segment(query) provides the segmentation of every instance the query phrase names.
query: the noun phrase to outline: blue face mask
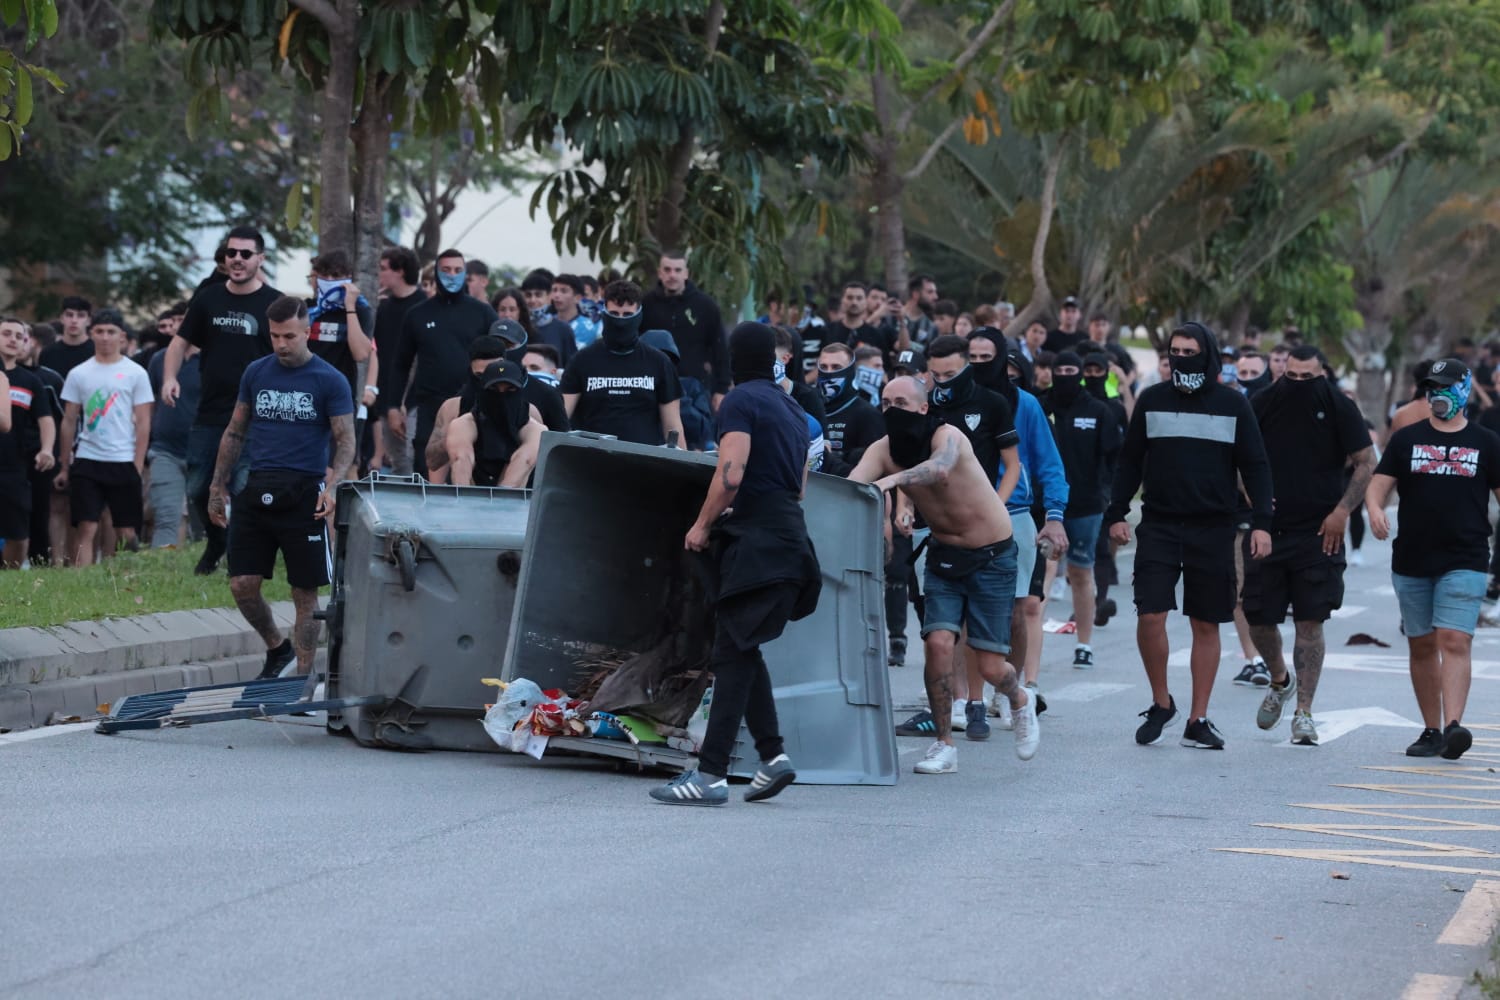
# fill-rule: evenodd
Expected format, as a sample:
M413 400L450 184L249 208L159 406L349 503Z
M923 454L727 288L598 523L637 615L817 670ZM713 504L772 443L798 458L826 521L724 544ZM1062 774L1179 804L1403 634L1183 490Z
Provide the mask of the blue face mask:
M778 359L773 364L773 380L779 383L786 378L786 367L784 363Z
M437 276L438 283L443 290L452 295L456 295L462 292L466 286L467 275L462 272L455 274L439 272Z
M1444 421L1455 419L1465 411L1472 388L1472 375L1465 375L1463 380L1452 386L1429 390L1426 396L1434 418Z

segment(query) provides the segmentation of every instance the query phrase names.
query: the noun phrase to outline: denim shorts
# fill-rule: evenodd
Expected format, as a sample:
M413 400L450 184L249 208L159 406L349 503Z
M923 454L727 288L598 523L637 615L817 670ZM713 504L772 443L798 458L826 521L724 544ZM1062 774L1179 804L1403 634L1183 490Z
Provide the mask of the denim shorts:
M1017 582L1017 544L1001 543L1002 550L983 568L961 580L946 579L935 573L929 559L924 576L924 619L921 634L924 638L934 631L946 631L959 635L966 624L968 645L977 650L1005 655L1010 651L1011 622Z
M1063 523L1069 543L1067 554L1067 565L1087 569L1095 564L1098 539L1102 526L1102 513L1093 515L1065 519Z
M1472 636L1476 628L1487 581L1485 573L1472 570L1454 570L1437 577L1413 577L1392 573L1392 580L1401 613L1403 632L1409 639L1426 636L1438 628L1461 632Z

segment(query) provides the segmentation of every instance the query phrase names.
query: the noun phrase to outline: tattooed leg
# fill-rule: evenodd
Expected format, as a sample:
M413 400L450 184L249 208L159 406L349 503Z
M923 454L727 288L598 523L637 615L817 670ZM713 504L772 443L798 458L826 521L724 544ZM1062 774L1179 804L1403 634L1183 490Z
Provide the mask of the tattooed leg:
M296 616L293 632L293 644L297 657L299 674L305 675L313 671L316 651L323 624L312 616L318 607L317 589L307 590L292 587L292 596L296 611Z
M1325 643L1323 625L1319 622L1297 622L1293 653L1293 660L1298 676L1298 711L1310 711L1319 681L1325 655Z
M265 642L267 649L274 649L282 643L283 637L275 622L271 609L261 594L262 576L238 576L230 579L230 588L236 604L245 620Z
M1287 672L1283 652L1283 641L1278 627L1269 625L1251 625L1248 630L1256 651L1265 662L1271 675L1273 683L1281 685L1287 681ZM1300 677L1300 666L1298 672Z
M951 744L952 709L954 700L953 685L953 667L955 634L944 631L934 631L924 638L925 660L924 680L929 701L929 708L933 716L939 742Z
M980 671L985 680L995 686L998 692L1007 698L1014 711L1025 707L1027 695L1016 668L1011 665L1002 654L978 650L977 655Z

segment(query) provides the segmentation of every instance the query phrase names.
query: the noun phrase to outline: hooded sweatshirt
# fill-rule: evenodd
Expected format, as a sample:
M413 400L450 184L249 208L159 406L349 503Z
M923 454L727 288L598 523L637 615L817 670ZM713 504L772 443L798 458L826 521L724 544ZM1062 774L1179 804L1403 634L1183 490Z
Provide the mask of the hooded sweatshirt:
M1272 491L1270 469L1259 427L1246 398L1216 381L1219 347L1208 328L1194 322L1185 328L1198 341L1205 369L1190 391L1184 391L1171 381L1148 387L1138 398L1119 459L1105 524L1124 521L1137 490L1144 481L1143 516L1150 518L1231 520L1241 505L1238 483L1242 478L1251 500L1253 529L1270 530L1272 518Z
M642 329L664 329L672 335L680 351L679 376L696 378L714 394L728 393L730 376L726 337L719 307L713 298L688 280L681 295L669 295L659 281L642 299Z

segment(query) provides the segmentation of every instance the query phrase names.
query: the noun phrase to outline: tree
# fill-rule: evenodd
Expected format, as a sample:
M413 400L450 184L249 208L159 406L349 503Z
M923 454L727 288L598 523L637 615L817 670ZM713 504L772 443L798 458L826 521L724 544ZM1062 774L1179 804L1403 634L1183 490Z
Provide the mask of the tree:
M24 33L20 56L13 48L0 47L0 162L19 152L25 127L31 122L34 110L35 81L39 80L59 92L64 89L62 82L52 71L23 59L44 38L51 38L58 31L59 15L54 0L4 0L0 5L0 29L8 34L15 28Z

